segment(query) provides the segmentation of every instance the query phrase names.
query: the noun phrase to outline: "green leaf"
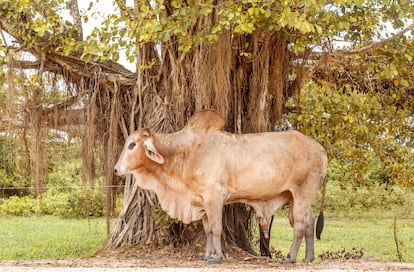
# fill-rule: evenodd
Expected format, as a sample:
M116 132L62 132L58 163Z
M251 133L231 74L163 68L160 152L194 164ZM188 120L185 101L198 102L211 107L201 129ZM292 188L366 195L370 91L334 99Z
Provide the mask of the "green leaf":
M67 56L71 54L70 53L72 52L72 46L65 46L63 51L63 55Z
M266 9L265 12L264 16L265 14L265 18L267 18L271 17L272 13L270 10L271 9Z
M400 82L401 85L405 87L410 87L410 85L409 81L405 79L401 79Z
M34 25L33 30L41 37L43 37L45 33L48 29L47 24L43 22L41 18L37 18L34 23Z
M119 60L119 53L116 51L115 50L112 54L112 60L116 62Z
M165 32L163 33L162 34L162 39L160 39L164 42L165 42L169 41L171 37L169 32Z

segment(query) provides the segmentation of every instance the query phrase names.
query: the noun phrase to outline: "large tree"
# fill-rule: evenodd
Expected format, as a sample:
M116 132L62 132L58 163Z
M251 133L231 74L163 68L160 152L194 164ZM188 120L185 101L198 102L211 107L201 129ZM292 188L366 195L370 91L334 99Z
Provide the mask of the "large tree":
M330 91L348 92L345 82L356 92L382 92L381 83L390 82L404 107L410 107L413 82L412 71L414 51L412 38L414 6L412 1L369 1L357 0L319 1L315 0L295 1L146 1L136 0L131 4L121 0L113 0L111 12L106 11L104 21L88 35L83 35L83 28L97 12L92 1L87 9L79 9L77 0L43 1L11 0L0 3L1 60L5 65L2 78L8 89L3 121L10 126L29 126L33 141L33 177L39 196L45 168L41 129L53 127L81 137L83 142L84 174L85 183L93 183L96 175L95 152L100 149L107 188L108 216L115 198L111 189L115 182L112 169L124 139L133 130L145 126L157 131L170 132L182 128L191 114L203 108L214 108L225 116L227 130L238 133L275 130L282 124L284 113L301 111L300 92L305 83L328 84ZM160 228L154 224L153 207L157 200L152 193L140 190L130 177L125 181L124 206L107 241L110 248L127 244L150 243L157 238ZM248 236L251 210L242 205L226 206L224 223L226 238L251 251ZM132 72L117 63L121 52L125 52L126 59L136 64L136 71ZM174 222L167 224L170 233L177 233L183 226ZM321 115L325 112L315 109L315 115ZM295 98L294 103L286 104L289 98ZM18 94L24 101L14 99Z

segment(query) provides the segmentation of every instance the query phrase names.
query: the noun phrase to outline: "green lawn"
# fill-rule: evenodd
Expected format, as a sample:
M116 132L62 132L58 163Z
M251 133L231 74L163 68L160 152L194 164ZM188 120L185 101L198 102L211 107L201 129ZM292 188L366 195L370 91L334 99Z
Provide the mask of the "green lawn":
M106 230L105 219L101 218L95 219L63 219L51 217L0 217L0 259L4 260L21 259L65 259L91 256L101 248L106 238Z
M324 252L335 252L344 250L347 252L352 252L354 248L363 250L363 258L371 256L378 258L385 261L398 261L393 229L394 219L378 219L356 218L330 218L329 215L325 215L325 224L321 240L315 240L315 249L316 261L321 260L317 257ZM405 262L414 262L414 219L397 219L397 237L401 242L400 250ZM271 244L276 250L280 250L284 256L288 253L293 236L293 232L286 218L275 218L272 229ZM299 252L298 261L304 259L304 254L305 250L303 241Z
M85 257L92 255L101 248L106 238L106 227L104 218L92 219L62 219L51 217L0 217L0 259L4 260L19 259L63 259ZM315 242L316 262L321 261L317 256L326 251L334 252L343 250L351 252L353 248L362 249L365 257L373 256L385 261L398 261L394 239L393 224L393 219L342 218L332 218L329 214L325 214L325 226L322 236L322 240ZM285 216L278 215L275 219L272 227L271 246L286 255L290 246L293 232ZM402 243L402 253L405 262L414 262L414 219L397 219L398 238ZM304 258L304 243L303 241L298 258L298 262Z

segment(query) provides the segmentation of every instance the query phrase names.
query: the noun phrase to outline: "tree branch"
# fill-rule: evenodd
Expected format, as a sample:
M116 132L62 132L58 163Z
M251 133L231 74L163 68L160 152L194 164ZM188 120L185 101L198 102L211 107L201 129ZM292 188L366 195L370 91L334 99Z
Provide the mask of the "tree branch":
M52 112L43 112L42 123L42 127L56 128L60 129L59 128L67 126L81 125L85 125L86 123L86 112L85 108L80 108L82 109L68 109L59 111L59 115Z
M374 49L381 48L385 46L388 43L392 41L401 37L408 32L414 30L414 22L406 27L396 34L388 38L368 45L360 48L352 49L339 49L334 51L324 52L312 52L310 56L305 59L311 60L315 63L310 66L305 67L306 69L306 78L311 76L322 67L326 66L329 63L344 63L342 57L351 55L362 54Z
M10 60L10 64L12 68L23 69L38 69L40 65L40 61L36 60L37 61L28 61L12 59Z
M126 12L126 0L115 0L115 2L120 9L120 10L124 12L125 10Z
M396 34L386 39L368 45L364 47L359 48L350 50L344 49L337 50L334 52L330 54L332 55L355 54L358 54L366 52L375 48L380 48L382 47L389 42L398 38L402 36L409 31L414 30L414 23L413 23L408 26Z
M2 25L0 23L0 30L1 38L4 44L4 46L5 44L7 48L8 46L7 40L6 38L3 31Z
M85 127L86 122L85 119L85 108L79 109L68 109L60 111L59 110L59 114L50 113L42 112L42 121L41 126L44 128L52 128L57 130L64 131L73 135L78 135ZM0 129L5 129L6 127L16 129L22 129L28 126L24 123L22 121L5 117L0 117Z
M75 37L74 38L78 41L82 41L83 39L83 31L81 17L79 11L77 0L70 0L68 4L68 7L71 15L74 21L74 26L75 24L77 28L77 32Z

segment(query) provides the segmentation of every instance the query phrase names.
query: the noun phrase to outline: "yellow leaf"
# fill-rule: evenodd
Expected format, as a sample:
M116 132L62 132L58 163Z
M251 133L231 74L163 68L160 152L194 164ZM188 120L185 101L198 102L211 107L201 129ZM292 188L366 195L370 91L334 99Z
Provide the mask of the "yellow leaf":
M394 79L393 82L394 86L397 87L400 85L400 81L398 79Z
M136 29L137 25L137 22L133 20L131 21L130 22L130 28L132 29Z

